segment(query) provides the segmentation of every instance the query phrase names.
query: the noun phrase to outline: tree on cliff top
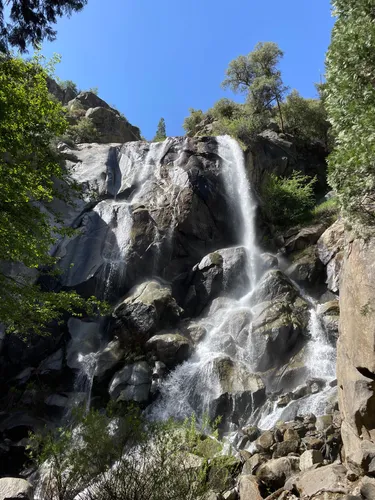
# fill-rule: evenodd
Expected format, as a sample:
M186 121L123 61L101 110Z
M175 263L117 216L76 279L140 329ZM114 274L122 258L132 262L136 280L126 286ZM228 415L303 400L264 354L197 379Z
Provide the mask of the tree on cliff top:
M229 66L226 72L227 77L221 85L225 88L230 88L233 92L247 93L247 100L249 104L253 109L255 114L260 114L266 112L272 112L273 106L277 105L282 128L283 130L283 119L280 104L287 89L284 85L281 77L281 73L277 66L284 54L275 42L260 42L255 46L254 50L246 56L240 56L230 62Z
M332 33L332 39L327 56L327 79L325 103L336 140L335 147L329 158L329 182L336 191L340 202L346 213L352 218L371 224L375 224L375 81L374 77L375 67L375 13L373 0L335 0L333 3L334 13L337 19Z
M161 141L165 140L167 136L166 133L166 126L164 118L161 118L159 121L157 128L156 134L154 138L154 141Z
M36 47L45 39L52 41L56 38L56 32L51 25L56 23L58 17L65 15L69 16L75 11L80 11L86 4L88 0L0 0L0 51L6 51L9 46L17 48L25 53L28 43ZM11 4L9 18L9 23L4 20L4 4Z
M38 267L51 267L55 261L48 253L57 235L63 233L49 204L55 198L67 200L67 190L57 186L66 186L69 181L67 172L50 146L52 139L63 134L67 127L62 105L49 96L46 80L47 73L43 68L41 58L27 62L19 58L1 56L0 61L0 265L0 322L10 329L24 334L30 329L41 332L43 325L61 316L63 310L74 311L95 305L95 300L87 302L74 292L44 292L35 281Z

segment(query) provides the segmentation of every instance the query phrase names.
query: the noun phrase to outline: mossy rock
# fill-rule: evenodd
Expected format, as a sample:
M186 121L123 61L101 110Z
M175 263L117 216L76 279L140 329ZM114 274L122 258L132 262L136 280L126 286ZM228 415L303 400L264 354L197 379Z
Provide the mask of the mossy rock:
M223 265L223 258L218 252L214 252L209 254L209 257L213 265L222 267L221 266Z

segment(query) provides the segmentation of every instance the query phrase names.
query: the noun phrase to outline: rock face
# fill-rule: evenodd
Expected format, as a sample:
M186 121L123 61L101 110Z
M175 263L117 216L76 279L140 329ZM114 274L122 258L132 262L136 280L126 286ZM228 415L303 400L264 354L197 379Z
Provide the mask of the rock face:
M112 145L80 145L73 152L76 159L67 160L73 177L84 189L84 203L80 201L75 211L65 210L66 221L78 229L78 234L61 242L56 250L63 271L62 284L87 293L95 289L97 294L108 298L120 296L144 276L155 274L169 280L187 272L209 252L224 247L233 241L235 214L231 214L225 187L222 182L216 139L191 139L173 138L161 143L148 144L143 142L128 144L119 147ZM184 279L175 281L176 293L182 299L185 294ZM80 262L79 266L70 267L71 262Z
M27 481L23 479L15 478L0 478L0 500L8 500L25 499L32 500L33 496L33 488L31 484Z
M256 371L264 371L281 366L297 345L303 343L303 333L306 328L308 320L308 311L309 307L306 301L300 296L298 291L283 273L272 270L267 273L257 286L252 300L254 317L252 325L253 362Z
M317 247L319 258L326 267L327 279L326 283L329 289L333 292L338 292L340 284L340 280L342 265L344 254L344 246L345 242L344 233L344 224L342 220L338 220L324 232L318 241Z
M302 148L295 143L293 138L284 134L280 134L274 130L267 130L258 135L252 146L246 151L246 160L251 182L255 189L260 190L267 173L274 173L279 176L287 176L296 170L313 177L317 174L318 182L317 188L321 191L325 191L327 186L326 179L326 165L325 158L327 154L323 146L317 144Z
M375 358L374 354L375 336L374 310L375 296L375 290L373 286L375 269L375 240L371 239L367 242L357 239L349 244L344 259L340 293L340 334L338 345L337 373L339 392L339 404L343 419L342 432L346 461L348 465L356 471L367 472L374 470L375 458Z

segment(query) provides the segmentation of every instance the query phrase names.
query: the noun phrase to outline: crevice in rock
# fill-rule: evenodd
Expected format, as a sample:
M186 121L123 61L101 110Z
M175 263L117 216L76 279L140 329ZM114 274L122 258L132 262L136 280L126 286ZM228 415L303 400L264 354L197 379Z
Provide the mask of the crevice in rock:
M375 373L371 372L368 368L364 367L356 367L357 371L362 375L365 377L375 381Z

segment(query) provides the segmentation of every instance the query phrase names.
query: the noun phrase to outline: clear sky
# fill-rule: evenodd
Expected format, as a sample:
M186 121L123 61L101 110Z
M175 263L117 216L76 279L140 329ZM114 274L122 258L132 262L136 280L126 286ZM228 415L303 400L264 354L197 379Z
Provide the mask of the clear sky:
M232 97L229 91L222 90L220 86L228 63L240 54L248 54L258 41L275 41L285 53L281 67L285 83L307 97L315 97L314 84L324 72L324 60L333 23L328 0L204 0L89 0L83 11L68 18L63 18L57 23L58 34L56 42L44 44L43 51L47 56L57 52L62 56L62 62L55 72L60 78L74 80L81 89L98 87L100 96L123 112L130 122L140 127L143 135L149 140L154 136L159 118L165 117L168 135L183 135L182 123L190 107L206 110L222 97ZM235 98L241 102L241 96Z

